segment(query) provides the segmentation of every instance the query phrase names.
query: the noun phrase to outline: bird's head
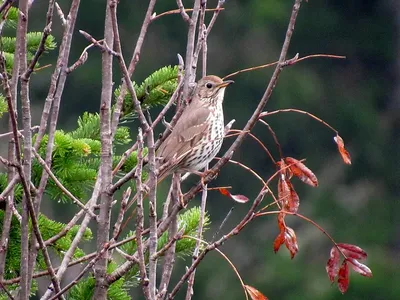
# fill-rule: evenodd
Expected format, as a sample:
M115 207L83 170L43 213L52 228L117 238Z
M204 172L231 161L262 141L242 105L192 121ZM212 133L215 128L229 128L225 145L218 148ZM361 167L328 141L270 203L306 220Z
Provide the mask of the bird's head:
M205 101L223 101L224 91L227 86L235 81L229 80L223 81L220 77L213 75L209 75L200 79L195 89L195 95L201 99Z

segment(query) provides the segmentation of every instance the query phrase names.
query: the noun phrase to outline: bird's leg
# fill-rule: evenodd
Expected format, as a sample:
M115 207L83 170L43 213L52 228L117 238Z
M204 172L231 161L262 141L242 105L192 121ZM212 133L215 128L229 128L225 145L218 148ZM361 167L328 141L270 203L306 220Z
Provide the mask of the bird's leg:
M218 176L218 172L215 171L211 169L202 172L198 171L190 171L190 172L199 176L200 178L201 184L203 189L205 189L206 185L206 183L204 181L205 177L209 175L212 175L213 179L217 174Z
M181 190L180 187L178 192L179 194L179 201L182 208L185 209L187 206L188 205L184 203L184 195Z
M162 119L162 124L171 131L172 131L172 127L166 120L164 116Z
M181 177L179 173L174 173L173 178L173 197L178 200L180 204L183 209L185 209L187 205L184 202L184 196L181 189L180 178Z

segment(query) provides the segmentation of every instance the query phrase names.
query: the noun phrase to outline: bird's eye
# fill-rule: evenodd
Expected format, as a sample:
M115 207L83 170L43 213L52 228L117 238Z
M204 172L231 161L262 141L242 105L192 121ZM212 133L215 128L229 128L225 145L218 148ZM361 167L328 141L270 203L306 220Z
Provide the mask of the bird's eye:
M212 86L212 82L211 84L210 82L206 84L206 87L209 89L211 89L213 85Z

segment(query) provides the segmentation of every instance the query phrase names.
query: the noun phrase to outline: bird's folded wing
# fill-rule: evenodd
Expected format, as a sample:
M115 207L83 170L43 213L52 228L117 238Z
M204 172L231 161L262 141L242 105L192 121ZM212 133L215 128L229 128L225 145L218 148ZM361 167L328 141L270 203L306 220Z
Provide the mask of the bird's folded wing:
M191 148L192 148L201 140L203 136L208 130L209 124L207 120L210 114L210 110L205 107L193 107L189 104L173 129L170 135L160 146L157 152L157 156L163 159L164 163L173 158L179 161L184 158Z

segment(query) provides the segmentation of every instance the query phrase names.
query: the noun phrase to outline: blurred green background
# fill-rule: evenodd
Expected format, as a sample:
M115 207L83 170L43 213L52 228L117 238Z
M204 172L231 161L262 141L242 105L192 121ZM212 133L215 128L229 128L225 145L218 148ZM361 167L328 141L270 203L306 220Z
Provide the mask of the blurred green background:
M321 58L307 60L284 70L266 109L297 108L317 115L337 129L345 141L353 162L352 166L343 165L333 141L334 134L321 124L303 115L288 113L271 116L267 120L275 131L286 156L307 159L306 164L318 176L320 186L314 190L295 179L294 183L301 200L300 212L320 224L339 242L357 244L369 253L367 263L375 276L370 280L352 272L349 291L343 296L329 281L325 271L325 265L332 245L324 235L310 224L293 217L287 217L287 224L296 230L300 250L293 261L284 247L275 255L271 245L278 232L275 216L259 218L221 248L236 266L246 284L253 286L272 299L400 299L400 222L399 211L400 109L400 2L396 0L379 0L319 1L312 0L302 5L288 57L322 53L345 55L347 60L333 60ZM288 0L227 0L208 41L208 73L222 76L240 69L268 63L277 60L285 34L293 2ZM177 63L176 53L185 55L187 26L179 15L168 15L154 22L150 27L133 80L140 82L157 68ZM85 111L98 112L101 88L101 58L98 49L92 49L87 63L69 75L62 102L59 127L66 130L75 128L77 118ZM243 299L244 295L237 277L226 261L216 253L210 253L197 270L194 299ZM259 101L270 78L272 68L237 75L234 79L236 83L227 90L225 100L225 120L236 119L235 128L242 128ZM105 1L82 1L75 32L70 60L70 65L78 58L87 42L77 31L81 28L100 40L103 34ZM125 58L130 59L147 7L147 1L121 1L118 7L121 36ZM232 214L219 234L226 232L243 217L251 204L236 204L214 191L209 194L208 210L213 224L205 237L210 241L230 209L234 207ZM232 193L241 193L253 200L260 188L260 183L243 170L233 165L225 167L218 178L210 185L233 185ZM248 138L233 158L253 168L264 178L268 178L275 170L270 160L254 141ZM35 105L34 122L38 122L48 88L52 67L42 71L32 79L32 101ZM30 30L43 30L47 1L37 0L32 5ZM71 217L66 212L68 204L45 201L45 213L63 222ZM260 124L253 132L269 147L277 160L279 154L266 127ZM176 8L176 1L158 1L155 11L159 13ZM59 20L55 16L53 33L60 44L61 28ZM175 275L182 273L190 258L179 260ZM42 60L41 64L54 63L56 52ZM115 63L115 84L119 85L120 71ZM60 6L66 11L70 1L60 0ZM191 203L198 206L201 200L197 196ZM228 138L224 144L225 150L233 140ZM184 1L185 6L191 8L193 1ZM137 124L132 123L132 133L136 134ZM208 1L208 7L214 7L217 1ZM176 299L185 299L182 291ZM188 181L187 186L194 182L194 178ZM85 249L94 249L94 244Z

